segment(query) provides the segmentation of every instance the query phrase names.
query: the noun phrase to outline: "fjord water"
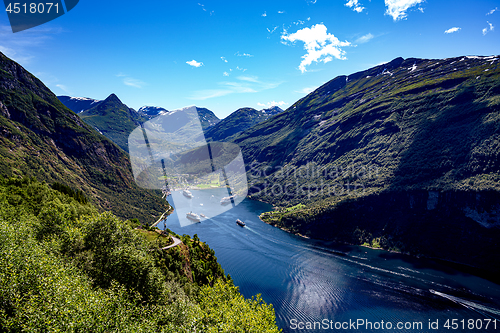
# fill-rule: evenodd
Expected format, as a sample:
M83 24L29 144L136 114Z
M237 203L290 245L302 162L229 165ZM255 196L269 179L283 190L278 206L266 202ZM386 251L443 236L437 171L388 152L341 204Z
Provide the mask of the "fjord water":
M484 279L460 272L432 261L355 246L347 246L298 237L268 225L258 219L261 212L272 210L272 205L246 199L237 206L215 217L220 208L220 198L228 195L225 189L205 190L192 190L194 197L168 201L176 205L174 213L166 219L166 227L179 234L197 235L213 249L226 274L230 274L243 295L248 298L260 292L265 301L273 304L277 317L277 324L285 332L322 332L335 331L335 327L310 329L300 329L299 323L330 321L337 323L361 320L372 323L372 327L366 326L336 330L341 331L377 332L384 331L375 323L391 323L393 332L471 332L500 331L500 286ZM208 218L184 227L180 227L178 215L182 219L189 210L195 212L202 207ZM396 323L421 323L422 329L415 328L397 330ZM491 322L487 330L484 326L487 322L476 319L497 319L495 331ZM453 318L459 326L454 330L443 327L448 319L451 325ZM484 324L481 330L476 326L471 329L467 326L470 319L474 319L474 325ZM237 218L247 223L243 229L235 223ZM429 322L438 323L438 329L429 329ZM465 329L462 328L461 320L465 320ZM157 226L164 229L164 222Z

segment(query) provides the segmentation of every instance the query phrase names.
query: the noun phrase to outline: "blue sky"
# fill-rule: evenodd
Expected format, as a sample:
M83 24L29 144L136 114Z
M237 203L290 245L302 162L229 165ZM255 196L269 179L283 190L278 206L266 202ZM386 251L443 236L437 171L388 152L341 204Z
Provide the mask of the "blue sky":
M0 15L0 51L18 62L38 77L56 94L103 99L113 92L127 105L136 109L144 105L162 106L170 110L191 105L207 107L222 118L241 107L263 108L276 104L285 109L314 89L339 75L350 74L399 57L444 58L465 55L500 55L500 0L338 0L236 1L107 1L81 0L75 8L58 19L32 29L12 34L6 12Z

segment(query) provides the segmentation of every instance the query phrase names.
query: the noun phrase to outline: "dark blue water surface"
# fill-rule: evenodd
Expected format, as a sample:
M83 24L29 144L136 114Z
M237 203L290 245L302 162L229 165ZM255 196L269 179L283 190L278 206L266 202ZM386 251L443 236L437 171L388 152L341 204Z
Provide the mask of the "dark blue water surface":
M500 286L484 279L460 272L429 260L418 259L403 255L356 246L347 246L298 237L266 224L259 219L260 213L272 210L271 205L246 199L236 207L214 217L220 209L219 197L225 196L221 189L192 191L194 198L182 200L169 200L177 210L167 219L166 227L179 234L197 235L213 249L226 274L230 274L243 295L248 298L260 292L265 301L273 304L276 313L278 326L285 332L328 332L339 331L362 332L500 332ZM184 220L186 211L202 212L209 218L181 228L178 215ZM234 223L239 218L248 225L243 228ZM429 322L433 323L434 330L429 328ZM164 223L157 226L164 229ZM448 321L449 328L444 327Z

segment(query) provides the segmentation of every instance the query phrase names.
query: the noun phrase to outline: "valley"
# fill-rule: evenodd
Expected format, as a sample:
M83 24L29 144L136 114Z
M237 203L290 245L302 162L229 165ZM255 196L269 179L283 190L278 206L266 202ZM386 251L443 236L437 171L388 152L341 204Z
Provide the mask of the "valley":
M196 107L205 139L215 146L219 142L239 145L245 162L249 200L242 201L242 207L217 216L217 204L202 206L215 213L201 224L189 225L184 230L208 237L231 271L240 275L242 270L234 255L216 241L221 231L229 245L235 232L224 224L230 220L246 216L246 239L241 251L254 248L253 241L266 248L276 242L315 255L313 266L294 264L302 275L328 256L327 267L342 267L353 283L351 270L359 276L363 261L359 261L357 245L383 250L395 262L410 260L412 265L388 266L370 254L370 270L386 270L398 275L425 263L425 270L468 272L475 276L463 284L470 288L477 275L497 283L499 255L496 250L500 235L500 80L499 57L464 57L445 59L395 59L390 62L347 76L336 77L284 110L277 107L266 109L240 108L222 120L206 108ZM135 183L129 159L128 137L133 130L160 115L170 114L166 108L146 106L136 111L126 105L113 93L103 100L55 95L36 78L2 54L0 78L0 160L5 188L19 187L18 193L30 193L32 187L41 188L35 179L48 184L81 201L82 207L67 199L59 198L65 208L56 213L45 212L45 201L27 205L27 214L35 214L37 221L59 235L52 241L63 245L56 258L70 257L75 266L89 268L85 262L91 243L65 252L67 237L84 244L73 232L87 234L86 216L94 216L90 226L110 222L113 229L144 227L141 232L151 242L157 232L149 226L175 204L161 199L161 190L144 190ZM174 284L177 295L193 303L200 311L189 318L208 318L211 308L201 289L218 290L238 298L211 250L201 245L202 252L197 252L198 236L181 236L175 211L161 225L186 245L163 256L147 258L144 265L156 265L162 278ZM205 196L224 185L217 174L198 179L186 172L159 179L176 184L191 178L193 191L202 190ZM398 294L398 301L422 306L420 298L432 303L436 297L417 293L401 296L389 282L382 290ZM4 189L4 216L8 216L16 203L28 201L26 194L13 197ZM258 292L248 280L239 275L235 279L247 298ZM43 224L49 213L59 216L71 216L71 223ZM42 248L48 240L28 233L23 236L32 239L41 257L47 256ZM292 314L280 304L277 308L279 324L283 327ZM270 230L260 221L308 239L298 240ZM296 302L295 295L277 298L274 292L265 291L266 300ZM86 274L97 281L105 281L101 271L88 270ZM273 318L271 310L261 298L256 306L266 307L266 318ZM259 260L275 260L272 255L258 251ZM208 259L190 263L190 252ZM293 275L280 266L278 275L288 279ZM346 256L352 264L340 264L335 256ZM223 284L216 284L210 274L216 274ZM274 332L273 320L269 319L265 325ZM29 179L33 183L20 183L11 179ZM420 283L405 281L413 288L420 288ZM135 276L119 283L136 283ZM363 295L364 303L373 301L372 296ZM297 288L301 282L291 279L289 283ZM167 240L157 240L161 246L171 243ZM5 224L4 231L19 226ZM364 288L373 288L374 277ZM446 282L449 277L433 272ZM200 211L200 206L183 208ZM105 211L111 211L117 218L106 215ZM441 314L439 307L428 308ZM348 308L355 305L343 300ZM461 288L459 283L447 288ZM425 286L435 283L426 279ZM273 285L279 294L284 291Z
M418 256L437 258L481 269L493 274L499 269L491 263L498 261L495 245L500 236L498 194L500 183L499 74L499 57L464 56L446 59L397 59L370 69L331 80L283 111L278 107L260 111L250 108L241 108L220 121L211 111L198 108L206 140L236 143L241 147L246 166L249 183L249 198L273 204L278 211L262 215L265 222L292 232L309 237L346 243L371 246ZM169 112L162 107L155 112ZM212 122L205 120L208 113ZM85 111L79 114L86 119Z

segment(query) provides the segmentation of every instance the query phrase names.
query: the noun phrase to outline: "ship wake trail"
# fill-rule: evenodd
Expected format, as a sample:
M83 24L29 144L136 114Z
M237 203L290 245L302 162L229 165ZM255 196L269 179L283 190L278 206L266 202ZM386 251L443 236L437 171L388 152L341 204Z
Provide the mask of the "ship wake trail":
M429 291L434 294L450 300L455 303L463 306L469 309L477 312L494 319L500 320L500 310L482 305L471 301L454 296L443 293L430 289Z

